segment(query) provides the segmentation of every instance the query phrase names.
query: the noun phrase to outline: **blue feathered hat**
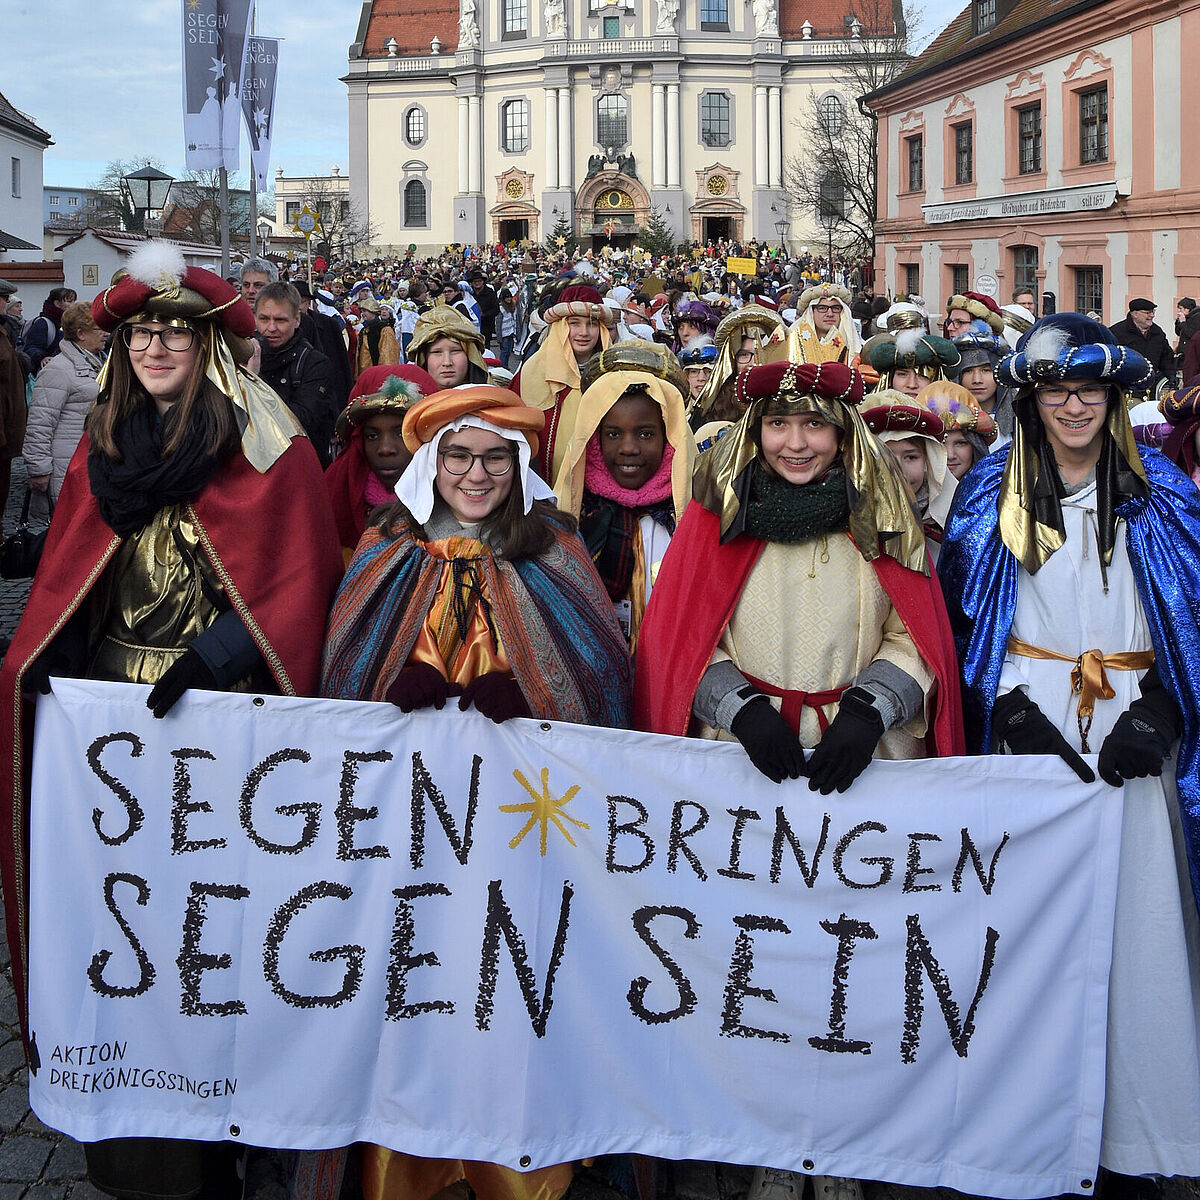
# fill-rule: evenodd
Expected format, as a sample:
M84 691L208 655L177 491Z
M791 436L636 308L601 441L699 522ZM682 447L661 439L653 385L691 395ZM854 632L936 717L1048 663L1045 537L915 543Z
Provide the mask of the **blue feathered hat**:
M1114 384L1126 391L1147 388L1155 374L1149 362L1134 350L1120 345L1107 327L1077 312L1046 315L1034 323L1021 337L1014 352L1001 360L995 370L997 381L1006 386L1021 387L1064 380L1095 379Z
M710 337L700 336L689 342L687 346L680 350L677 357L681 366L685 369L705 366L714 367L716 363L718 354L716 345Z

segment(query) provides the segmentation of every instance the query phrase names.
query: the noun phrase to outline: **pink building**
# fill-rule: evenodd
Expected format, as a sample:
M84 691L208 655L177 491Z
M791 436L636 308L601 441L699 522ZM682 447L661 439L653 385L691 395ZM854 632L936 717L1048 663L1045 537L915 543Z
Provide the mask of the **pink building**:
M876 271L889 292L921 293L933 311L968 286L1008 304L1016 287L1030 287L1040 296L1053 292L1058 310L1097 311L1107 324L1123 318L1128 300L1143 295L1159 304L1158 323L1172 336L1175 301L1182 296L1200 297L1200 153L1189 112L1195 105L1190 72L1200 70L1200 0L972 0L898 80L869 99L880 119Z

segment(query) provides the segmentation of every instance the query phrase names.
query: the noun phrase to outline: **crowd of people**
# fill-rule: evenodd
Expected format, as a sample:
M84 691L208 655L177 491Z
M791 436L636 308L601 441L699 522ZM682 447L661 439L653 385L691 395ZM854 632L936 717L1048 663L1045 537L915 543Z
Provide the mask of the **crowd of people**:
M0 672L7 796L0 858L15 985L24 1006L27 794L12 794L26 776L34 707L55 675L147 684L153 715L164 718L192 687L393 702L403 711L473 709L496 722L524 717L739 742L751 771L828 796L846 792L874 760L999 753L1054 755L1078 777L1126 790L1108 1021L1102 1160L1108 1200L1152 1194L1155 1176L1200 1175L1200 497L1200 377L1154 395L1156 367L1093 318L1072 313L1037 316L1032 294L1006 305L967 290L932 318L917 297L890 304L781 260L735 290L703 264L578 262L494 276L359 263L350 274L288 283L268 261L247 261L235 286L150 242L91 306L64 309L62 364L38 374L61 400L55 428L30 425L32 482L57 500L27 608ZM576 1172L572 1163L524 1174L491 1164L421 1159L402 1146L362 1147L353 1156L366 1200L426 1200L461 1178L484 1200L562 1197ZM86 1147L90 1178L113 1196L222 1195L233 1152L224 1145L123 1137ZM350 1151L299 1156L300 1194L336 1195ZM799 1200L805 1181L765 1165L755 1173L751 1200ZM862 1200L858 1180L815 1179L815 1200Z

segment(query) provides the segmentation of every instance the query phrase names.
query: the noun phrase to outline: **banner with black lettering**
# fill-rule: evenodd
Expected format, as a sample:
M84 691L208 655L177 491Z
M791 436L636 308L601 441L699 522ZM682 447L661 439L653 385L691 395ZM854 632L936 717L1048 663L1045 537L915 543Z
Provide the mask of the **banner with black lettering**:
M267 192L269 184L269 169L278 65L279 39L253 36L248 38L241 90L243 110L251 152L251 161L256 191Z
M445 712L404 715L388 705L192 692L161 722L147 712L145 687L59 680L38 705L33 775L30 964L33 1108L43 1121L83 1141L138 1134L316 1149L365 1140L421 1154L530 1167L615 1152L757 1164L1018 1198L1087 1190L1095 1176L1104 1088L1105 1017L1122 797L1110 788L1082 785L1057 759L1003 758L873 763L846 794L820 797L801 780L776 787L752 769L739 745Z
M182 0L183 77L185 164L190 171L224 168L236 172L240 165L241 84L254 0Z

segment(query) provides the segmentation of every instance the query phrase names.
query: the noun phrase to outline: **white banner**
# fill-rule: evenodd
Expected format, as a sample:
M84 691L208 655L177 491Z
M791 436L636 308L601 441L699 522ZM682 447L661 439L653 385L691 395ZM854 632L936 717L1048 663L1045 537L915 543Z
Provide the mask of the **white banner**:
M431 1156L495 1161L521 1168L616 1152L758 1164L1019 1198L1086 1190L1095 1177L1104 1086L1105 1013L1122 797L1104 785L1083 786L1056 758L874 762L846 795L821 798L803 780L777 787L751 769L740 746L447 712L406 716L386 705L189 692L165 721L148 715L145 688L58 680L38 706L32 802L31 1030L37 1044L30 1099L41 1120L84 1141L130 1134L232 1139L275 1147L326 1147L367 1140Z
M957 221L1052 215L1108 209L1114 204L1118 193L1118 182L1111 181L1100 184L1079 185L1036 192L1018 193L943 203L922 205L925 224L930 225Z

